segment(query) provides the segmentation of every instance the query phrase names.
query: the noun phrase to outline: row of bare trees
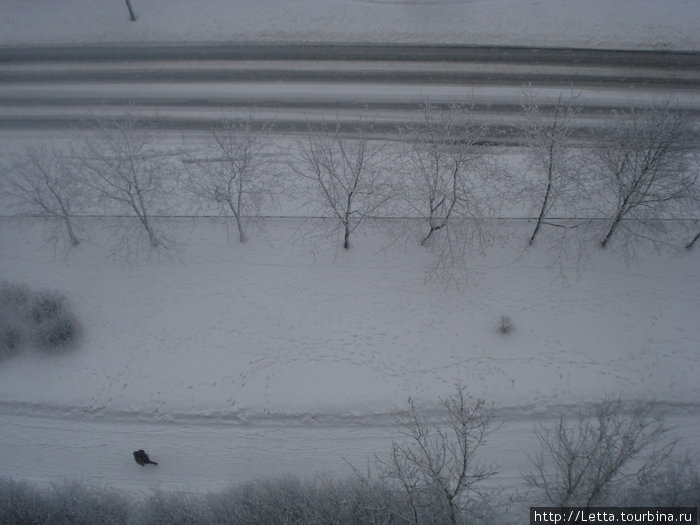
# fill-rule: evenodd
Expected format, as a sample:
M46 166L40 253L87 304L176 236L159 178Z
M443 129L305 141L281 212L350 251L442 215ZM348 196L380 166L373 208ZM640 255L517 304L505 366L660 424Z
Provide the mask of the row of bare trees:
M541 424L534 430L540 449L530 456L530 466L523 474L528 490L512 499L515 505L519 499L528 506L535 505L588 507L610 505L642 505L692 506L698 502L700 483L699 473L691 457L675 455L680 440L672 436L661 407L652 402L624 402L620 399L608 398L601 402L561 416L550 424ZM388 457L377 457L374 474L402 495L410 511L395 509L396 518L409 523L481 523L504 522L503 508L493 509L497 490L490 481L499 471L498 465L484 461L483 450L492 434L501 429L496 411L482 400L470 397L462 385L457 385L456 393L441 401L438 411L430 417L409 399L410 408L404 418L400 438L394 440Z
M525 105L527 150L535 177L533 187L526 187L526 194L534 198L538 208L536 224L529 240L532 244L553 208L560 204L567 208L577 208L577 201L586 201L589 215L608 219L608 227L600 243L604 249L617 231L624 229L630 234L658 240L666 223L660 219L697 218L698 209L696 133L694 121L687 115L669 110L668 105L624 111L611 110L604 128L596 131L591 145L584 149L574 147L574 120L581 110L574 95L564 98L561 94L554 106L544 109L538 104L536 94L530 93ZM692 249L695 239L686 246Z
M154 216L171 214L169 197L183 198L182 187L197 200L197 213L205 210L235 217L240 242L246 242L246 222L275 204L282 193L306 200L313 214L332 218L342 237L342 247L350 249L352 235L369 216L419 218L425 225L420 245L442 243L447 251L461 257L476 238L483 241L482 219L499 216L503 205L529 206L535 223L528 241L532 246L544 226L553 224L552 215L567 217L585 215L609 220L601 246L606 247L618 230L658 240L667 218L697 218L698 204L694 121L664 106L611 113L605 126L597 130L583 148L576 142L574 121L580 111L574 96L560 96L554 104L541 105L531 92L523 106L525 118L522 133L527 164L514 173L499 162L498 151L484 146L484 129L473 120L471 107L455 105L445 109L426 104L415 123L400 128L397 142L375 139L369 122L363 121L349 134L339 127L313 129L293 142L291 151L276 150L269 126L257 127L249 120L220 125L198 149L168 146L154 131L140 127L130 114L120 121L99 121L89 134L62 150L32 147L3 161L0 174L7 202L20 210L60 218L71 246L79 243L71 218L94 208L104 213L135 215L154 248L167 244L152 222ZM691 249L698 235L687 244Z
M165 245L153 224L152 216L167 212L166 199L176 186L174 163L169 153L149 130L137 128L129 118L119 122L99 122L88 136L66 148L29 146L20 154L8 157L2 165L2 187L9 204L25 212L36 213L60 219L71 245L76 246L81 241L76 234L72 219L77 215L98 209L103 213L132 215L137 217L153 248Z

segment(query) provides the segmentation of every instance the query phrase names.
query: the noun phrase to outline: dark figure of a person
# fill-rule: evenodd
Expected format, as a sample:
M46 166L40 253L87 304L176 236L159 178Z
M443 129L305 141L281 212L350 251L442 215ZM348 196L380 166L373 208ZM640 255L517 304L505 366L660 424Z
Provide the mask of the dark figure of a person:
M147 453L142 449L136 451L134 451L133 454L135 460L139 465L143 466L149 464L157 465L157 462L151 461Z

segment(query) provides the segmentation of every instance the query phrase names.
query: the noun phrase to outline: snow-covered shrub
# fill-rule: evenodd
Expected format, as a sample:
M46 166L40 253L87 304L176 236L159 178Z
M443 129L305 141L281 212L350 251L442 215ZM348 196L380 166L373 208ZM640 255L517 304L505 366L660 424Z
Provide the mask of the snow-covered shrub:
M11 325L5 324L4 320L0 320L0 357L13 355L18 352L18 348L21 337L18 329Z
M80 333L80 326L75 316L69 309L64 297L54 292L33 293L27 286L4 282L0 286L0 357L15 355L24 348L32 346L47 350L69 347L77 343Z
M171 524L194 525L206 525L214 523L228 523L223 521L213 519L205 500L204 496L183 492L163 492L157 489L144 501L135 518L132 522L141 525L167 525Z
M42 524L47 522L49 514L49 508L45 497L38 488L28 483L2 478L0 481L0 523L7 525L29 525Z
M65 346L75 342L79 335L79 326L75 317L69 310L63 297L54 293L43 292L34 297L29 309L29 318L32 324L33 341L38 346L45 349Z
M633 485L624 503L627 506L694 507L700 506L700 472L691 457L683 457L672 460L655 472L639 477Z
M164 492L157 490L144 499L138 499L111 488L91 487L82 482L68 481L43 489L31 484L7 479L0 479L0 523L10 525L58 524L155 525L177 524L188 525L281 525L294 524L315 525L339 524L348 525L365 525L369 523L392 523L397 525L434 524L447 523L433 507L422 508L418 523L413 517L411 504L402 493L381 479L367 480L356 477L340 480L326 476L310 480L302 480L292 477L256 481L230 487L220 492L202 495L183 492ZM460 513L453 523L463 524L504 523L503 520L484 521L481 513L467 515Z
M499 320L498 329L501 334L506 335L512 332L514 325L512 320L510 316L506 315L501 315Z
M72 481L53 485L46 498L51 518L46 522L53 524L90 525L96 524L109 525L126 525L130 523L129 516L129 499L122 493L114 489L88 486L82 482Z
M29 304L31 295L27 286L4 282L0 282L0 357L10 356L18 353L23 337L23 328L25 324L24 318Z
M371 523L407 523L398 516L406 515L409 509L401 497L381 481L368 482L358 479L339 480L323 477L313 480L303 480L288 476L278 479L262 480L231 487L223 492L209 495L207 499L213 523L237 525L303 523L307 525L319 525L331 523L341 523L345 525L357 525Z

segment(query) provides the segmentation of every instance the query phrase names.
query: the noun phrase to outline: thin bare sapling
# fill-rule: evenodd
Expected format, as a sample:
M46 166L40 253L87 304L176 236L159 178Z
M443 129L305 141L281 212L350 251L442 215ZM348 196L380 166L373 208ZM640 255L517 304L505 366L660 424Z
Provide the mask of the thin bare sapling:
M686 115L672 110L667 105L612 112L605 132L598 138L593 152L600 188L598 197L609 220L606 232L600 244L605 249L616 233L623 230L626 234L623 244L635 237L644 237L656 243L662 242L667 220L679 218L696 218L698 210L697 165L693 158L694 121Z
M234 217L237 225L239 242L245 243L247 239L247 222L261 213L267 207L275 205L280 186L270 161L269 142L270 124L256 125L249 117L242 121L227 121L212 130L202 150L189 154L183 161L189 166L188 189L200 200L217 207L220 212L231 213Z
M363 118L349 137L342 133L339 121L333 129L326 126L319 130L310 129L306 135L297 140L295 155L290 164L293 172L315 190L315 197L311 204L319 215L332 218L335 228L342 232L342 247L347 250L351 247L351 236L365 220L379 213L392 197L392 184L384 165L385 161L384 153L386 148L383 142L371 138L371 129Z
M91 191L96 201L102 204L105 213L125 213L135 215L147 236L151 248L168 247L165 235L154 226L154 215L167 215L170 211L169 198L178 181L178 172L173 165L173 155L156 131L141 123L130 113L113 120L103 119L97 120L89 135L80 141L73 154L79 162L81 173L81 183Z
M28 146L20 153L10 156L3 160L0 166L0 182L4 196L10 206L22 213L36 214L60 221L65 236L71 246L78 246L80 242L72 218L85 204L87 197L85 189L80 183L75 163L60 149L48 147Z
M547 215L559 201L568 197L569 203L573 200L578 170L578 158L572 146L573 120L581 108L576 105L576 95L570 94L565 97L561 92L553 105L544 105L536 93L528 89L525 93L525 99L522 105L525 119L522 129L527 161L529 165L528 173L534 175L534 180L529 180L520 188L521 198L531 202L537 213L536 223L528 242L529 246L533 244L542 226L547 220Z

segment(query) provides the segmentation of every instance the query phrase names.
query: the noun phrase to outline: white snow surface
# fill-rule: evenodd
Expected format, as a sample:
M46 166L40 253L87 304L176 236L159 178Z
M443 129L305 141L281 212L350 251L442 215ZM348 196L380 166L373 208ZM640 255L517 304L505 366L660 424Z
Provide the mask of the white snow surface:
M96 415L105 412L156 419L203 416L242 421L270 416L355 417L389 414L405 409L408 396L431 402L451 393L456 382L464 383L471 393L503 407L535 408L586 401L609 394L695 405L700 397L700 356L697 352L700 285L696 253L675 258L649 254L628 265L615 254L595 252L577 276L573 267L564 282L545 248L520 255L528 228L524 225L510 247L501 247L474 259L471 279L463 290L446 289L444 283L425 281L430 258L420 247L388 248L390 237L372 229L355 240L351 251L337 251L332 241L301 241L298 219L270 219L264 230L242 246L218 219L176 219L181 247L166 258L125 260L109 256L110 229L90 244L62 256L39 244L40 229L3 219L1 272L3 279L66 292L86 329L80 350L52 357L30 355L4 360L0 369L0 400ZM496 330L501 314L512 316L516 330L505 337Z
M617 49L672 49L695 50L699 49L700 5L696 0L494 0L285 0L281 2L274 0L132 0L138 21L130 22L125 2L117 0L3 0L0 4L0 45L75 43L119 43L128 44L198 42L310 42L414 43L608 48Z
M394 244L379 223L355 235L353 249L346 252L324 239L300 237L300 219L270 219L241 246L221 219L178 219L170 222L180 247L164 255L112 255L114 219L83 219L91 238L68 254L44 244L42 222L4 217L0 219L0 278L64 292L85 327L82 345L75 351L49 357L32 352L0 362L0 474L39 482L78 478L139 491L147 488L211 490L232 482L290 473L305 475L344 468L343 457L360 467L374 454L386 452L395 432L395 417L408 406L409 396L429 410L461 382L470 394L491 401L506 424L489 440L487 454L501 465L500 483L516 485L534 445L534 424L606 396L659 401L677 426L682 449L700 455L699 251L675 256L642 250L636 259L626 262L615 249L589 249L585 258L555 263L547 246L523 249L531 224L509 222L510 242L470 258L470 281L460 290L425 278L430 256L414 242ZM289 0L131 0L139 19L130 23L123 0L1 0L0 5L0 46L20 45L281 42L413 43L700 50L700 3L695 0ZM157 469L141 469L130 458L131 450L144 447L161 463ZM505 337L496 331L500 315L510 315L516 328ZM16 138L27 133L3 132L5 148ZM694 92L682 99L695 106Z
M472 259L471 279L464 289L447 289L444 282L425 281L430 258L417 244L395 245L379 222L357 233L351 251L338 250L329 239L301 238L299 219L270 219L242 246L221 219L171 219L180 248L166 256L111 256L114 219L84 219L92 232L90 241L67 254L45 246L40 221L5 218L0 221L1 278L66 293L85 330L79 350L49 357L34 352L2 361L0 368L0 411L2 419L0 464L4 474L37 481L76 477L138 490L150 487L208 490L236 481L286 473L309 475L323 471L349 471L343 457L360 467L375 454L385 453L396 434L396 416L407 408L409 396L426 410L437 408L438 398L452 394L456 383L464 384L470 395L488 400L508 424L490 440L490 455L502 465L502 481L514 486L534 445L534 423L606 396L658 400L680 426L681 450L699 453L700 356L698 352L700 297L698 251L677 257L645 251L635 260L626 263L615 250L592 249L577 272L577 258L556 266L544 239L535 250L522 251L531 225L512 221L501 226L513 235L506 244ZM157 455L164 467L147 476L128 458L131 449L142 447ZM497 331L499 316L510 315L516 328L505 337ZM69 460L76 455L97 458L94 464L82 465Z

